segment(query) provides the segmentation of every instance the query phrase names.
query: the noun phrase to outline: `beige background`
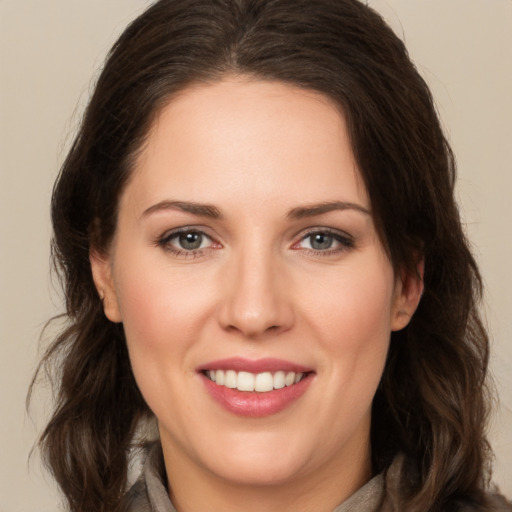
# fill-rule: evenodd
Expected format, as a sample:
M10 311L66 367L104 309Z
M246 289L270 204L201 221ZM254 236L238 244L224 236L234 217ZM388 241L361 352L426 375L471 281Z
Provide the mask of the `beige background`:
M52 289L48 269L50 231L48 209L51 187L106 51L126 24L150 2L143 0L0 0L0 393L0 512L56 511L59 500L54 486L39 466L37 458L28 466L27 457L48 406L48 391L41 387L31 417L24 410L25 393L38 356L38 337L45 320L62 309L59 295ZM412 56L432 88L459 161L460 175L458 193L469 232L487 284L487 314L493 338L492 368L501 394L501 407L492 427L492 441L496 452L495 479L505 493L512 497L512 270L512 196L512 0L369 0L405 39Z

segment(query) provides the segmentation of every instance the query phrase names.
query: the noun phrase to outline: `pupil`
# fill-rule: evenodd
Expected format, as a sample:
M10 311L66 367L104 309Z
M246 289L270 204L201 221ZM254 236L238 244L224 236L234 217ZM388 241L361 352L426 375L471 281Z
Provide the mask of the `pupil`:
M202 236L200 233L196 233L190 232L192 233L186 233L180 234L179 239L180 244L184 249L191 250L197 249L201 246L202 240Z
M312 238L311 245L313 249L319 250L323 250L328 249L332 246L333 238L331 235L325 234L315 234Z

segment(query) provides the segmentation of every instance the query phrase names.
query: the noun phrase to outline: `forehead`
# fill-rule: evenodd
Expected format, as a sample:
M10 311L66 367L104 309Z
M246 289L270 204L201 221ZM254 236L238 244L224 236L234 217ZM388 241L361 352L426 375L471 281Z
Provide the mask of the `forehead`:
M263 204L275 202L291 207L301 203L334 200L356 201L369 208L368 198L356 164L343 115L333 102L321 94L282 83L239 77L187 88L169 101L156 118L142 151L139 155L126 195L144 203L158 202L170 197L201 202L230 201L237 197L252 197Z

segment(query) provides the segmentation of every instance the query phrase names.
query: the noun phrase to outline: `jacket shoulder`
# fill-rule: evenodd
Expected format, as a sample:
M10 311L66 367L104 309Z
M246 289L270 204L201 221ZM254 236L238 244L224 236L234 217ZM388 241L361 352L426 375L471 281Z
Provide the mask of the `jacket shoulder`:
M124 496L121 508L121 512L151 512L151 507L147 487L143 479L139 479L129 490Z
M486 501L485 505L462 504L457 507L455 512L512 512L512 502L508 501L505 497L499 494L490 494L486 496Z

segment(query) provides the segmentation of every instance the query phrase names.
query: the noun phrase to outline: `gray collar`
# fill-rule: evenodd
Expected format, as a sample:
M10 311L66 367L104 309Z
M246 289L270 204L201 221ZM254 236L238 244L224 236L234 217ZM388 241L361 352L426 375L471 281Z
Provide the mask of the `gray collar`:
M127 512L176 512L168 494L165 482L165 468L160 445L154 445L148 454L140 478L127 494L128 505ZM373 478L349 498L337 507L333 512L377 512L382 504L385 484L383 475L379 474Z

